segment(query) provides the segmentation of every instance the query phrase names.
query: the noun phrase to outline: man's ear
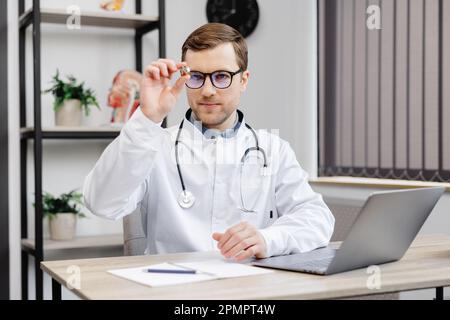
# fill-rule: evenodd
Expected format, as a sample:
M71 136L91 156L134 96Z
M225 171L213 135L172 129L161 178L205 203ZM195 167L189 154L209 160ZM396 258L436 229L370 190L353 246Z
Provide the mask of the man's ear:
M244 92L246 90L248 82L250 76L250 72L247 70L243 72L241 78L241 92Z

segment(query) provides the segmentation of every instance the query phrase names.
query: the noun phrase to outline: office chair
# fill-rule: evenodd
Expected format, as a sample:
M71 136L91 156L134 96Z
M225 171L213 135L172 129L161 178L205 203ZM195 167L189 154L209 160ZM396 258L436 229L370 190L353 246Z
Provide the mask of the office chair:
M143 255L147 246L146 233L143 225L146 221L146 217L142 217L140 207L138 207L132 214L128 215L123 218L123 228L124 250L124 255L128 256L137 255Z

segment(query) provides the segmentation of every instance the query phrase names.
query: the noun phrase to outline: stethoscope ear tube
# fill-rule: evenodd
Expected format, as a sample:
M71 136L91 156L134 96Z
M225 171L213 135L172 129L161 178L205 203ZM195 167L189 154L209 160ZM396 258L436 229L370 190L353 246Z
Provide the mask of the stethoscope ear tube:
M183 177L181 171L179 160L178 148L179 140L182 128L183 128L184 120L181 121L175 142L175 152L176 164L179 177L183 193L184 192L186 191L184 182Z
M178 148L179 140L182 128L183 128L184 120L180 123L180 124L175 143L175 152L176 164L179 177L182 189L182 190L178 198L178 202L181 207L186 209L192 207L195 201L195 196L190 192L186 190L183 178L179 161Z

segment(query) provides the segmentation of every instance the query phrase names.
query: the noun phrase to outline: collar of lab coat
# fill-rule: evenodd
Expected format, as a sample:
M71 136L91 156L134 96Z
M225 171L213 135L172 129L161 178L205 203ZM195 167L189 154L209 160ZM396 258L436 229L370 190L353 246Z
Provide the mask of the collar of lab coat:
M201 120L197 119L191 108L186 113L185 118L187 119L208 139L214 138L220 136L223 138L230 138L234 136L237 132L242 122L243 118L243 114L240 110L236 110L237 117L236 118L232 128L227 129L222 132L216 129L208 129L207 127L203 126Z
M217 159L221 159L221 163L237 165L241 162L243 152L248 148L255 145L255 137L252 131L246 126L244 114L239 110L240 125L237 129L232 137L223 138L220 134L214 138L209 138L204 135L201 130L188 120L191 113L188 109L185 115L182 129L179 138L179 145L184 147L179 148L180 152L180 163L187 164L192 162L192 159L198 159L199 163L209 162L216 163ZM180 124L170 130L174 143L178 133ZM210 149L211 145L215 145L214 149ZM213 155L210 151L215 150Z
M223 138L225 137L219 134L217 136L213 135L204 135L200 126L195 125L190 121L192 109L188 109L185 115L181 136L187 138L201 139L201 140L210 142L216 140L217 137ZM241 111L237 109L238 119L237 123L233 129L228 129L229 131L227 132L224 140L230 142L235 139L238 139L244 137L248 130L245 124L245 119L244 115Z

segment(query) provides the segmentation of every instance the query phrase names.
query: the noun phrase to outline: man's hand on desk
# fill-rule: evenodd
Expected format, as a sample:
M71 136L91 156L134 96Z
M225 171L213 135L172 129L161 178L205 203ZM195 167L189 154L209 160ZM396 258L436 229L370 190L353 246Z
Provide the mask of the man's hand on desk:
M214 240L218 241L217 247L220 249L222 255L227 258L233 258L238 261L244 260L251 257L256 256L257 258L261 258L265 257L266 249L265 241L261 233L256 228L246 221L243 221L238 224L230 228L224 233L215 232L212 236Z

